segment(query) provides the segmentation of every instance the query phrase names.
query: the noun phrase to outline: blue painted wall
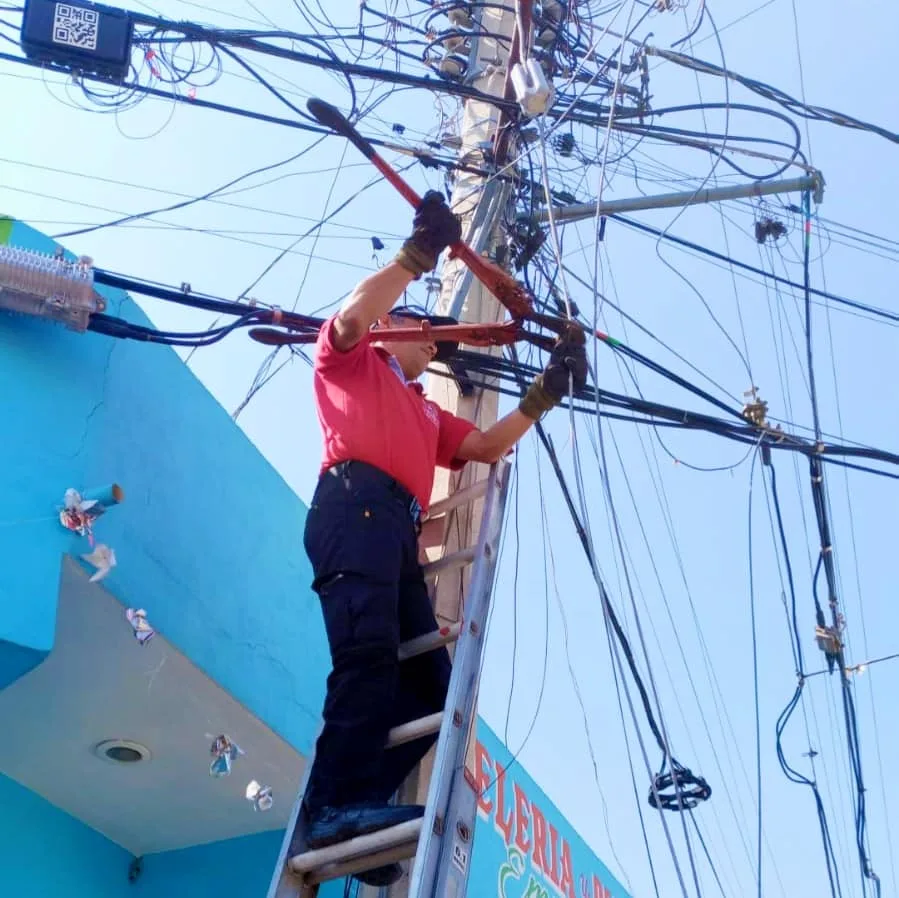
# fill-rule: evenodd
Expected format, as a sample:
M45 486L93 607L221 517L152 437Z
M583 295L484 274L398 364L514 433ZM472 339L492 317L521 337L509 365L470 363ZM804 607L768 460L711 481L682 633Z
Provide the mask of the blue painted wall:
M4 898L222 898L264 898L277 857L283 832L277 831L143 857L141 875L133 885L127 879L132 856L114 843L13 781L0 775L0 895ZM320 890L320 898L342 898L343 882L330 883Z
M5 898L50 898L55 895L73 898L124 898L127 894L127 872L131 857L127 852L15 782L0 775L0 894Z
M87 542L60 527L55 517L66 487L88 490L117 482L125 489L125 502L97 521L96 538L114 547L119 564L104 583L126 606L145 608L151 623L208 674L300 751L308 752L314 738L329 661L317 601L309 589L311 574L301 543L306 508L170 348L71 332L60 326L0 312L0 418L4 423L0 467L4 474L3 509L0 520L0 688L38 663L52 647L61 554L88 551ZM15 221L7 236L9 244L53 253L54 241ZM150 323L126 293L103 288L109 312L141 324Z
M279 831L251 836L144 857L141 876L130 894L134 898L220 898L233 895L242 898L265 898L280 846L283 833ZM320 898L342 898L344 891L343 881L323 885L319 893Z
M274 869L283 832L277 831L147 856L142 859L142 872L131 893L136 898L216 898L227 895L244 896L248 898L264 898Z

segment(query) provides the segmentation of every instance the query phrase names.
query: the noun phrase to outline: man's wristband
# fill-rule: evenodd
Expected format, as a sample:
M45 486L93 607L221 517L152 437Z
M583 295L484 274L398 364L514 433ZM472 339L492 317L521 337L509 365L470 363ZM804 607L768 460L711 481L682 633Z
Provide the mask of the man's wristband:
M395 261L414 275L417 280L425 273L434 269L437 261L434 257L414 244L413 240L406 240L395 257Z
M560 400L546 389L543 384L543 375L538 375L519 404L519 412L536 421L558 404Z

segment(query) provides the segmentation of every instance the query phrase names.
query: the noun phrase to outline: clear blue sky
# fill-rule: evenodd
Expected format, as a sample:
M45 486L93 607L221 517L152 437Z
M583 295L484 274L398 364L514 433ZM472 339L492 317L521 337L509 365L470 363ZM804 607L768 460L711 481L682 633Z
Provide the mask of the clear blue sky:
M572 439L566 415L557 411L548 423L571 484L575 449L580 455L592 532L605 581L636 647L640 642L632 608L636 607L671 743L679 761L707 777L715 794L696 814L728 896L754 895L757 809L751 599L754 594L758 640L765 896L819 898L828 888L811 792L784 779L776 760L774 726L796 683L763 471L744 447L703 432L655 432L628 424L603 425L601 433L627 564L618 555L596 453L597 422L585 416ZM481 695L481 712L564 813L636 897L653 895L599 600L548 464L529 438L520 449ZM309 313L335 303L375 264L369 237L382 237L384 262L410 226L407 206L372 171L351 148L331 137L287 165L249 180L218 200L66 241L106 269L230 297L238 297L287 246L289 250L249 293L260 300ZM6 125L0 155L0 210L52 234L200 195L243 173L308 149L314 141L302 132L150 99L125 112L96 114L74 86L24 66L0 64ZM800 297L609 223L597 282L608 297L725 391L712 386L662 345L603 306L601 328L734 404L753 382L787 428L807 435L811 420L805 370ZM894 4L740 0L708 5L720 31L727 66L809 100L896 129L893 64L899 15ZM894 566L898 491L893 480L830 469L828 487L849 660L855 663L899 650ZM897 354L895 329L820 302L814 304L816 372L823 430L835 437L890 449L899 442L891 363ZM828 181L821 217L895 239L896 145L867 133L799 121L806 151ZM851 787L836 678L813 677L783 742L789 761L807 775L812 747L846 898L862 895L853 830ZM887 893L895 893L899 786L889 778L899 726L895 699L899 664L886 661L854 682L868 800L870 855ZM308 500L315 482L320 447L306 364L295 360L252 399L238 422L301 497ZM759 247L752 236L754 205L745 201L712 208L643 213L638 218L785 276L801 280L799 220L789 215L790 237L779 251ZM838 294L895 310L895 249L871 251L815 223L812 283ZM813 639L811 574L817 551L806 464L779 453L775 456L808 670L824 666ZM626 162L611 167L604 197L622 197L699 186L715 161L703 152L666 149L646 142ZM238 334L189 358L193 370L230 412L242 401L268 351ZM205 4L157 0L138 8L229 27L308 28L291 4L226 0ZM429 94L398 92L365 121L365 133L386 136L398 121L410 142L437 134L442 108ZM724 82L654 61L651 84L654 106L726 101ZM319 71L261 58L258 66L296 103L312 93L346 106L346 83ZM652 853L663 898L681 895L659 820L646 805L648 777L625 705L625 721ZM230 63L221 81L196 95L289 116L290 112ZM580 276L593 278L594 238L590 221L567 233L565 259ZM203 329L213 316L149 301L143 306L161 329ZM663 379L641 370L635 373L645 396L691 409L713 411ZM654 17L638 35L663 48L685 33L683 12ZM633 395L635 385L606 347L598 347L600 385ZM729 133L786 135L786 127L733 110ZM694 39L694 55L720 64L720 52L707 23ZM366 188L315 237L298 238L322 216ZM599 170L590 166L577 184L579 200L595 196ZM408 177L418 189L441 184L438 173L414 166ZM679 818L668 816L679 859L689 877ZM703 858L698 858L703 895L721 894ZM699 112L660 120L671 127L702 127ZM358 6L335 3L331 15L355 22ZM592 299L571 281L572 297L591 315ZM659 755L638 711L653 770ZM730 102L764 102L732 85ZM708 112L708 131L725 129L724 113ZM719 165L707 183L738 183Z

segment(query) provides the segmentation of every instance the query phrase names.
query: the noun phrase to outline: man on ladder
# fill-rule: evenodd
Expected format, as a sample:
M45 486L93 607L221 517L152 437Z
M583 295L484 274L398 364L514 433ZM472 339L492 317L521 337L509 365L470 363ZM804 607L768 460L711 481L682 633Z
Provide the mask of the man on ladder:
M315 348L314 395L325 444L322 470L307 518L304 541L314 572L313 587L320 599L332 660L323 714L324 721L303 801L305 843L312 850L421 817L422 806L389 805L391 797L437 738L426 736L384 752L389 729L400 724L443 710L450 676L450 657L445 647L399 663L399 643L438 629L418 557L417 539L421 514L427 510L436 466L458 470L469 460L492 463L503 457L541 416L567 396L571 380L576 392L586 381L587 367L583 331L573 329L557 343L544 373L535 380L517 408L485 431L427 401L417 380L432 360L446 357L455 348L453 343L390 341L389 328L425 319L436 325L448 322L394 306L411 282L435 267L441 251L461 238L461 226L438 191L426 194L415 214L413 232L393 261L361 282L340 311L324 323ZM379 886L394 884L403 874L398 863L356 874L362 882Z

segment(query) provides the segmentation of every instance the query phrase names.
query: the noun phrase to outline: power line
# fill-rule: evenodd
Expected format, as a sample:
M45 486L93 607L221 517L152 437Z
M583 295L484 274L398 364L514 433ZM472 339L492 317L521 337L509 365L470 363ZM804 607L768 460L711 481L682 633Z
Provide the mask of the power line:
M625 216L615 214L609 217L633 229L658 237L666 241L688 248L708 257L716 259L780 284L801 290L805 289L804 285L728 256L684 238L673 235ZM895 313L813 287L808 286L809 296L816 296L899 324L899 313Z

